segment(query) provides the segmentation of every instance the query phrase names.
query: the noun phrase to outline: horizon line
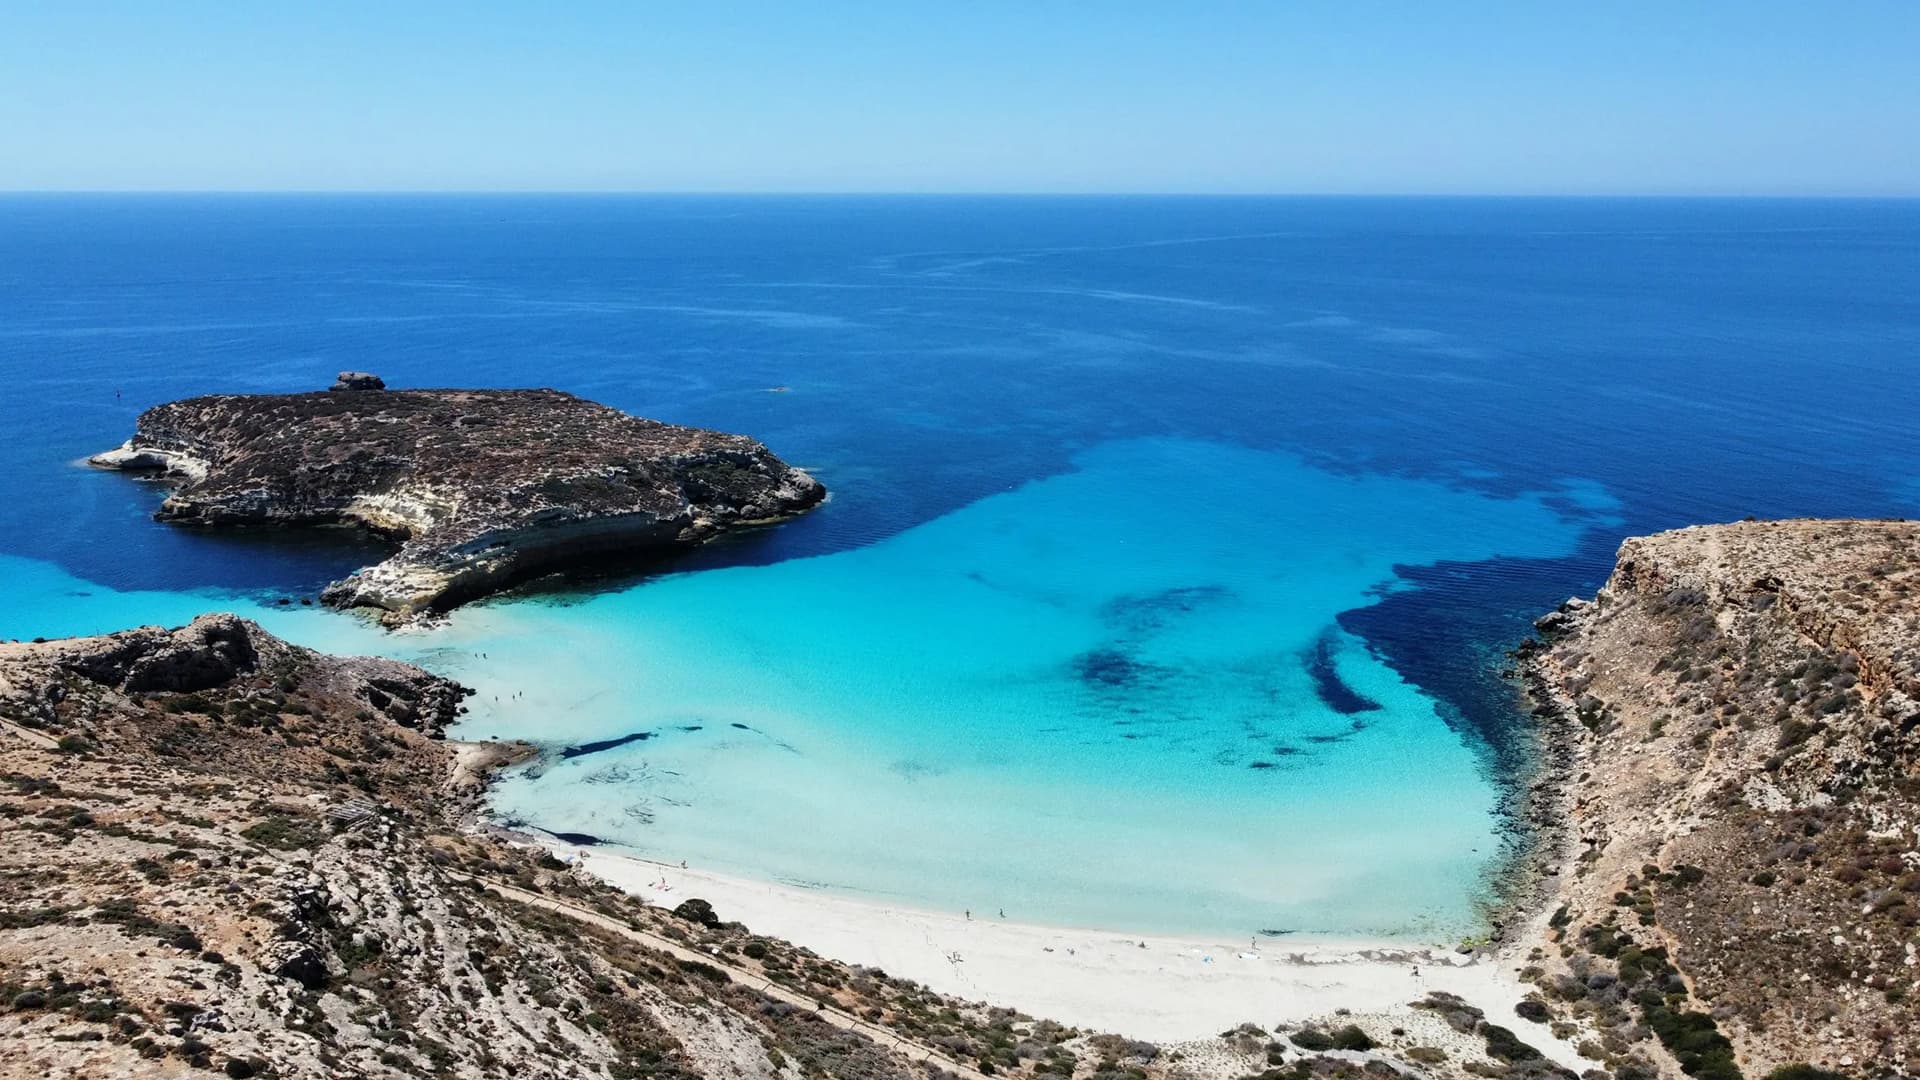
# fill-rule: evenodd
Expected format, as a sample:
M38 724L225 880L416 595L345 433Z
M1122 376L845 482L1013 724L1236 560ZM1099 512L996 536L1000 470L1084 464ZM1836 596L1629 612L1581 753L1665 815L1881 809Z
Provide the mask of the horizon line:
M1891 201L1920 200L1920 190L1893 192L1847 191L1784 192L1744 191L1620 191L1616 192L1486 191L1278 191L982 190L790 189L498 188L0 188L0 197L98 196L166 196L503 197L856 198L1150 198L1179 199L1234 198L1251 199L1470 199L1605 200L1609 199L1822 200Z

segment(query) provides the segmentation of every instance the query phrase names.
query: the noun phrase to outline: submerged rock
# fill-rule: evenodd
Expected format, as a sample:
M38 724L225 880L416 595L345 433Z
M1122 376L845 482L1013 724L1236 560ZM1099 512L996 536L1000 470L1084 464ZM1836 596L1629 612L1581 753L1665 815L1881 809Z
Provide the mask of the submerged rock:
M178 484L155 515L161 521L210 526L356 526L402 542L394 557L327 587L321 601L333 606L378 608L390 625L453 607L526 578L590 560L640 558L700 543L727 529L796 517L825 498L822 485L745 436L659 423L554 390L384 390L377 376L344 371L331 393L205 396L147 409L128 443L90 459L99 467L156 473Z

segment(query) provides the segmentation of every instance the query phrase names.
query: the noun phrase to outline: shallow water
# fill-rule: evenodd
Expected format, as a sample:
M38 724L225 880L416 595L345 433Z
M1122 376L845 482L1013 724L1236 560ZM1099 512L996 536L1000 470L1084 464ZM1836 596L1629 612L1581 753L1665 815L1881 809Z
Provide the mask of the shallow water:
M1474 200L199 199L0 199L0 347L10 385L0 418L23 434L0 494L0 634L85 633L235 608L315 647L409 657L479 688L461 735L533 738L549 752L498 789L501 815L723 870L1044 922L1172 931L1377 933L1446 940L1473 933L1504 835L1496 810L1518 719L1493 670L1539 609L1598 584L1621 534L1747 514L1903 514L1920 507L1911 363L1920 342L1920 214L1911 203ZM478 604L428 632L388 635L334 612L277 605L378 554L364 543L210 536L150 523L152 487L70 464L125 437L139 406L197 391L310 389L345 367L377 370L397 385L555 384L640 413L752 432L827 482L835 498L806 520L714 545L650 577L615 578Z
M1285 454L1184 439L1109 442L1079 454L1071 470L983 500L871 545L826 555L664 576L641 586L570 598L510 598L459 612L449 627L394 637L322 612L250 605L249 614L297 639L343 651L388 651L456 676L479 690L460 735L537 738L550 754L502 782L494 804L504 817L717 869L827 884L936 907L998 909L1043 922L1188 930L1460 935L1474 927L1481 875L1496 850L1495 781L1424 696L1337 625L1337 617L1394 580L1394 564L1569 554L1581 527L1534 495L1503 499L1430 481L1325 472ZM174 595L107 595L43 574L44 597L17 586L10 598L21 614L65 603L70 632L186 617L205 603Z

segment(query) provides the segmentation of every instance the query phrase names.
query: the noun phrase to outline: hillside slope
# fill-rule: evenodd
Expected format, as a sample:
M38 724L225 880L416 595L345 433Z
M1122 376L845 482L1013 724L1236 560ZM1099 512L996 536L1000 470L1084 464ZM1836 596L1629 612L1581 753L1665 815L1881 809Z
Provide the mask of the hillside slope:
M1547 643L1522 650L1534 686L1574 754L1565 789L1574 857L1542 955L1542 1007L1588 1030L1592 1047L1622 1075L1653 1070L1724 1079L1805 1063L1854 1075L1920 1074L1920 693L1920 524L1876 521L1784 521L1691 528L1625 542L1612 578L1593 603L1573 601L1538 624Z

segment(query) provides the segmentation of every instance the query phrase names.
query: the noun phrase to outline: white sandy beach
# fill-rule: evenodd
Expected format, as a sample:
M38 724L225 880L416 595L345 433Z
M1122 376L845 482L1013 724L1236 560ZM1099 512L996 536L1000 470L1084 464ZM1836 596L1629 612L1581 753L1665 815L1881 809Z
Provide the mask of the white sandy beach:
M999 919L995 912L973 912L971 917L885 905L817 890L756 881L551 842L555 853L651 904L671 907L693 896L707 899L722 919L742 922L757 933L783 938L844 962L873 966L954 995L1011 1007L1070 1024L1166 1043L1204 1038L1249 1020L1265 1028L1331 1015L1337 1010L1423 1019L1407 1005L1434 990L1456 993L1560 1063L1579 1070L1587 1064L1544 1026L1523 1020L1512 1009L1528 990L1516 977L1517 963L1386 943L1275 939L1221 941L1049 927Z

